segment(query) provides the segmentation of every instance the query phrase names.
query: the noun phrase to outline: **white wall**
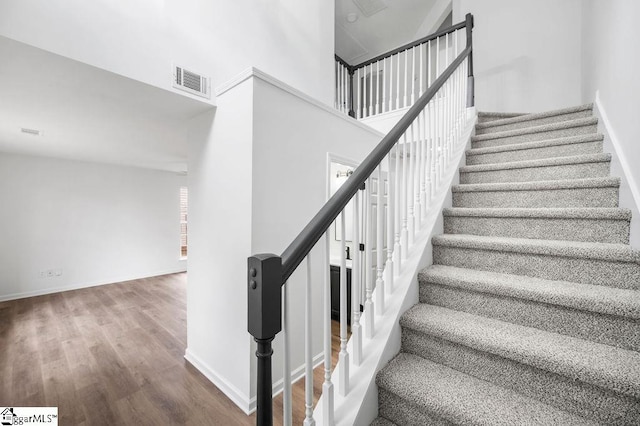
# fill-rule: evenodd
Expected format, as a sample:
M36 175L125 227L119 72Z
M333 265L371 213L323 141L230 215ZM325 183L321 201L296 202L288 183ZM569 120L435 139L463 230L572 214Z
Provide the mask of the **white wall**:
M115 282L186 270L186 261L179 261L179 187L186 184L186 178L173 173L81 162L0 153L0 196L3 205L0 214L0 300L48 293L61 290ZM61 269L62 275L53 277L40 277L40 271Z
M202 115L192 122L189 157L190 198L188 318L188 342L187 359L195 365L246 412L255 407L255 348L247 329L247 301L246 264L248 256L262 252L281 253L325 201L327 178L327 153L332 152L359 162L381 138L379 134L328 107L309 99L258 71L254 71L219 97L215 113ZM290 279L293 314L291 342L295 343L291 362L294 369L302 365L303 349L301 312L303 268ZM274 382L281 378L282 352L279 337L274 345ZM314 275L314 300L321 300L320 276ZM313 351L320 353L322 333L316 332ZM320 326L320 310L314 312L315 325ZM321 259L317 254L314 259L316 266Z
M247 257L251 255L252 103L253 88L250 80L219 97L216 111L203 114L192 120L189 138L189 278L187 293L187 358L241 408L248 412L250 403L251 337L247 331L247 306L246 279Z
M3 0L0 4L0 34L13 39L171 91L171 62L213 77L212 89L249 66L257 66L328 104L333 103L334 2L323 0L304 1L292 0L262 1L240 0L139 0L134 2L123 0L100 0L88 2L81 0Z
M475 100L479 111L521 112L536 112L576 105L582 102L580 79L580 69L582 45L581 40L581 0L482 0L453 0L453 22L462 21L466 13L472 13L476 21L473 33L473 54L475 82Z
M360 163L381 139L381 135L357 125L351 119L319 108L261 79L255 79L254 94L253 192L252 249L254 253L268 252L280 254L324 204L326 197L327 173L327 152ZM294 369L302 365L304 358L303 304L306 267L304 263L289 280L292 314L291 341L293 345L291 365ZM325 245L321 242L312 253L313 269L312 275L314 308L313 312L315 333L313 343L314 354L320 354L322 347L321 308L323 275L321 265ZM277 338L274 359L274 380L281 378L282 351Z
M640 38L640 30L635 19L640 15L640 2L633 0L617 0L611 1L589 0L583 2L582 33L584 48L582 58L582 90L583 102L593 102L596 91L598 91L600 107L604 109L609 122L609 134L605 134L608 140L614 137L618 147L615 158L620 157L626 164L626 168L619 167L617 171L619 175L625 175L621 187L621 206L635 210L632 225L632 242L636 247L640 247L640 227L638 223L638 188L640 188L640 171L634 167L640 156L640 130L637 123L639 109L637 103L640 98L640 80L637 73L640 68L640 57L637 53L636 43ZM613 162L612 172L617 163ZM599 125L603 124L601 119Z

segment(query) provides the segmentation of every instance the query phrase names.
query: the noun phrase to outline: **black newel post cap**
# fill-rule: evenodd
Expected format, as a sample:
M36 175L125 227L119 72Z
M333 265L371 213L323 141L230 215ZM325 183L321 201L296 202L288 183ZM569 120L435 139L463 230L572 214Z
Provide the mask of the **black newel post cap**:
M248 331L255 339L271 339L282 329L281 320L281 313L282 261L279 256L272 254L258 254L248 258L247 278L248 304Z

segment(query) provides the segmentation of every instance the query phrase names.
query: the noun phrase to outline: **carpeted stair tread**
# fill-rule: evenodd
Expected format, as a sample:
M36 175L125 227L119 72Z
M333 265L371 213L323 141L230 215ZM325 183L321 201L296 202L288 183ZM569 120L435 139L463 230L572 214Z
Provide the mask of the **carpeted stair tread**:
M640 291L569 282L549 280L532 277L486 271L473 270L442 265L433 265L419 273L419 282L426 284L432 283L476 292L489 293L501 296L518 298L543 303L563 306L576 309L609 315L614 315L634 319L640 319Z
M482 148L478 147L466 151L466 165L520 161L536 159L551 158L603 152L603 134L591 133L580 135L572 136L529 142L524 142L487 147Z
M497 218L504 217L527 218L556 218L579 219L586 219L631 220L631 210L622 208L470 208L458 207L456 208L447 208L443 209L443 216L472 217L493 217Z
M538 122L547 119L565 120L567 116L571 117L576 116L586 116L592 114L593 104L586 104L579 106L566 108L538 113L525 114L512 117L506 117L504 118L476 124L476 129L484 132L493 131L493 129L511 125L521 125L525 126L528 124Z
M427 304L417 304L404 313L400 322L401 326L423 334L429 335L524 364L609 390L624 395L640 398L640 353L611 346L519 325Z
M507 162L482 164L465 166L460 167L460 172L465 173L518 169L544 167L551 166L590 163L611 162L611 154L586 154L582 155L561 157L542 159Z
M572 120L530 127L522 129L517 129L480 135L472 136L472 142L476 142L489 140L506 138L516 136L527 135L565 129L569 129L579 127L597 125L598 121L597 117L589 117Z
M633 250L630 246L622 244L595 243L587 242L546 240L480 236L461 234L446 234L432 237L433 246L442 246L496 251L503 252L512 252L589 259L621 262L640 263L640 252Z
M475 165L464 166L460 168L460 184L535 181L577 179L603 177L608 177L610 173L611 154L584 154L573 156L567 156L552 158L490 163Z
M396 424L382 417L378 417L369 425L372 426L397 426Z
M376 381L378 386L418 407L423 411L455 424L500 425L521 425L525 424L548 425L585 425L596 424L586 419L560 410L556 408L520 394L411 354L400 353L383 369L378 374Z
M494 153L517 151L521 151L531 149L545 147L571 144L595 141L601 141L605 138L602 134L598 133L590 134L572 136L545 140L496 146L479 148L473 148L466 151L466 155L476 155Z
M443 208L444 226L444 234L466 234L473 235L539 239L579 241L611 243L628 244L631 215L631 211L627 209L615 208L566 207L562 208L515 207L511 208L480 207L476 208L468 207Z
M481 192L514 191L545 190L563 189L586 188L620 187L620 178L614 177L602 177L598 178L567 179L559 180L537 181L519 182L491 183L454 185L451 192Z

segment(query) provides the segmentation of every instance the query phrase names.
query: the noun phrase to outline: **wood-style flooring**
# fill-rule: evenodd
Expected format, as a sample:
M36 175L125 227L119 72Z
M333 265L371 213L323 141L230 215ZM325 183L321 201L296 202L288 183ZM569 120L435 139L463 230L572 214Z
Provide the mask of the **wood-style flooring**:
M254 425L256 417L246 415L215 386L183 358L186 347L186 273L182 273L82 289L0 303L0 406L58 406L59 425ZM304 379L293 385L294 424L301 424L304 418ZM282 424L282 398L277 396L274 400L275 424ZM317 401L324 373L320 366L314 372L314 385ZM337 325L334 321L333 362L335 367L339 343Z

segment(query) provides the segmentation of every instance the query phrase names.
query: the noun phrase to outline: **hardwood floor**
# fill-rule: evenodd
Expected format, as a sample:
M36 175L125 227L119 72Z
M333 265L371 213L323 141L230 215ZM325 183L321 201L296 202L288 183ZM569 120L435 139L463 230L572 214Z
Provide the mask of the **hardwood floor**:
M58 406L60 425L92 425L115 424L138 425L255 425L255 416L247 416L219 390L183 358L186 347L186 288L187 274L183 273L126 282L0 303L0 406ZM293 385L294 424L301 424L304 417L304 379ZM314 386L317 401L323 378L322 367L314 370ZM282 402L279 396L274 399L275 424L282 424ZM339 344L337 323L334 323L333 356L335 366Z

